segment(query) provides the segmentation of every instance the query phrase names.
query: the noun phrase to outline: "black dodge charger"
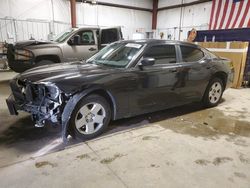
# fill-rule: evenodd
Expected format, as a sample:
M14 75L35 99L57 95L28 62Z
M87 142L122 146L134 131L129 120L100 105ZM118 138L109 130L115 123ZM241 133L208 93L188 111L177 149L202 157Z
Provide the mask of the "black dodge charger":
M193 102L200 101L207 107L211 107L216 106L219 102L225 89L230 86L233 79L233 69L229 60L220 58L205 49L201 47L190 43L174 41L154 40L133 40L116 42L106 47L85 62L59 63L55 65L51 65L43 66L31 69L15 77L10 83L12 93L6 101L11 115L18 115L18 110L22 110L31 113L36 126L42 126L48 121L61 125L63 129L62 134L65 141L69 134L70 136L84 140L89 139L97 136L104 132L110 121L174 107Z

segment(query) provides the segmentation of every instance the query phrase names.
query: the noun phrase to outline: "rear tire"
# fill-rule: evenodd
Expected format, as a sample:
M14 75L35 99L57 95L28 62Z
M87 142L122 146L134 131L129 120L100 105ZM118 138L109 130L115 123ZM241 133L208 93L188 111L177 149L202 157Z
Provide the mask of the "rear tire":
M90 95L82 98L78 103L74 109L70 120L70 128L69 132L71 133L74 138L81 140L86 140L94 138L98 136L104 132L108 125L110 121L111 117L111 109L109 104L104 97L94 94Z
M217 106L221 99L222 95L224 91L224 88L222 80L219 78L213 78L209 83L207 87L202 101L205 107L212 107Z

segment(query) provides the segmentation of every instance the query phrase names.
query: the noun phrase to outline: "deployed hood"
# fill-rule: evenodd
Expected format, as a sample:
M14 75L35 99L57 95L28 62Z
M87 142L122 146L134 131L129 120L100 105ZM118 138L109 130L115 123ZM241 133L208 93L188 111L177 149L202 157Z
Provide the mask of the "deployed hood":
M57 44L57 42L51 41L45 41L31 40L28 40L24 41L16 42L15 45L16 48L22 48L31 46L44 45L53 44Z

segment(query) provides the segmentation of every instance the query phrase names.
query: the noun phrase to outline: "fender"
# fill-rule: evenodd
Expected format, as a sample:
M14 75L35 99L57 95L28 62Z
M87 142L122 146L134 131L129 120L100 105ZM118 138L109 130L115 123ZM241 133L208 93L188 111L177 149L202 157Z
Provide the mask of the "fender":
M101 87L95 86L97 87L90 88L88 89L77 93L71 97L65 106L62 115L62 139L64 143L67 142L68 131L67 131L69 126L69 122L73 111L78 102L84 97L90 93L91 93L98 90L102 90L106 92L109 96L112 102L113 106L113 115L112 113L113 118L111 119L116 119L116 105L115 100L111 93L110 92L106 90Z

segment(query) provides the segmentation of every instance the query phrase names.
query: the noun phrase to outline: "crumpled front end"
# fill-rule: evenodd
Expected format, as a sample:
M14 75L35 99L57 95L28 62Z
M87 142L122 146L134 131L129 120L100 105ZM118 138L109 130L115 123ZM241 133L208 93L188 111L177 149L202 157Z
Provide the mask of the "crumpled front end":
M36 126L40 127L44 125L46 120L48 120L54 123L61 123L61 115L63 110L64 104L64 96L61 92L56 85L49 83L31 83L27 81L18 79L13 79L10 83L10 88L11 86L12 93L6 101L9 111L11 115L18 115L17 111L22 110L27 112L32 115L32 119L36 122Z

